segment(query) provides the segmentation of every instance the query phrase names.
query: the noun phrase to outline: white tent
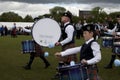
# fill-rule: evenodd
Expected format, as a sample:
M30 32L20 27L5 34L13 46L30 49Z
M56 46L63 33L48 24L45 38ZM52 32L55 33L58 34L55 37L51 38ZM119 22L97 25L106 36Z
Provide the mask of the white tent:
M8 29L11 29L14 25L14 23L16 23L16 27L32 27L34 23L32 22L0 22L0 28L1 26L1 25L6 26L7 26Z

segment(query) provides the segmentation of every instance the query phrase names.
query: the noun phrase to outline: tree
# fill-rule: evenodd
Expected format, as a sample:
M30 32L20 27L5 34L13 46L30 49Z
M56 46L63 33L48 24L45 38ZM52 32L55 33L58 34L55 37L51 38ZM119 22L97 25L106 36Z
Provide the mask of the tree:
M34 21L32 17L33 16L27 15L26 15L24 19L24 22L33 22Z
M102 11L102 8L98 7L94 7L96 8L93 8L91 12L94 16L94 18L97 22L99 17L100 11Z
M113 18L114 20L118 14L119 16L120 14L120 12L113 12L108 15Z
M55 20L59 22L60 20L61 14L65 12L66 10L66 9L62 7L57 6L49 10L51 15Z
M52 16L53 15L54 15L62 13L66 11L66 9L62 7L57 6L49 10Z
M44 14L43 17L50 18L51 16L51 14Z
M104 20L105 16L107 16L107 13L104 11L103 10L101 7L96 7L92 9L91 13L94 17L93 16L93 21L96 22Z
M1 16L1 21L8 22L6 21L11 22L19 22L23 20L22 17L17 14L13 12L5 12L7 13L3 13Z

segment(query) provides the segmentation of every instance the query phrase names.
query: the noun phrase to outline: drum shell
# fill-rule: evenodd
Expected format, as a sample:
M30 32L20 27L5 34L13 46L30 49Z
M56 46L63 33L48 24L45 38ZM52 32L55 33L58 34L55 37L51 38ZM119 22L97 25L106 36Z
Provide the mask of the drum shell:
M36 52L35 51L35 42L32 40L26 40L21 42L22 46L22 52L23 54L28 53Z
M120 55L120 42L114 42L113 45L113 53L118 54Z
M73 66L67 66L59 67L59 69L58 69L60 74L61 80L87 80L88 78L87 72L87 68L82 66L78 64L77 64Z
M102 37L102 46L105 47L112 47L113 45L113 37Z

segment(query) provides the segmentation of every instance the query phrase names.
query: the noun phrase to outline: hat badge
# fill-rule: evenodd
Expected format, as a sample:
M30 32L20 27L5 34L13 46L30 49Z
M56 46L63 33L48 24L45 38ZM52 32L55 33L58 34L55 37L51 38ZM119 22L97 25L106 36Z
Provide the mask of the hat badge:
M65 15L66 16L67 16L66 12Z
M87 30L90 30L90 26L89 27L88 25Z

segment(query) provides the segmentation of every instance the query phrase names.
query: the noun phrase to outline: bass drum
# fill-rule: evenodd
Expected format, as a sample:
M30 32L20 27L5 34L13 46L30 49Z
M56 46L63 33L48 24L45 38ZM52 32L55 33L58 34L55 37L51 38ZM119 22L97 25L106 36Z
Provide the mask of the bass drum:
M44 18L39 20L33 25L32 34L32 36L36 43L42 46L47 47L50 45L48 44L54 44L60 39L61 33L61 29L59 25L55 20L48 18Z

